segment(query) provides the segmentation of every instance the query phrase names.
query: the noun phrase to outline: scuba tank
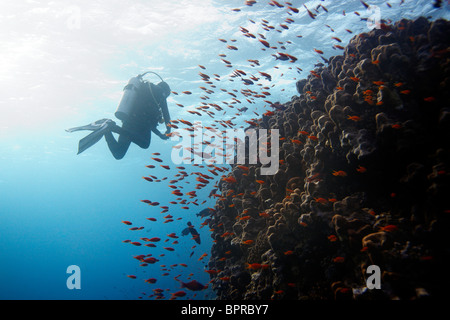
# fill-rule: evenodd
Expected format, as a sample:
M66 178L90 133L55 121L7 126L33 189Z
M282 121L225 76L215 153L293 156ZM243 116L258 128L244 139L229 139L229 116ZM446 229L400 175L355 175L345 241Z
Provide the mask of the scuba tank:
M142 80L142 75L138 75L138 76L131 78L128 83L123 90L124 92L115 114L118 119L125 121L132 115L141 89L144 84Z
M128 83L123 90L124 92L115 114L116 117L121 120L124 121L128 120L133 114L137 104L138 99L140 98L139 95L145 85L148 85L142 80L143 76L149 73L152 73L158 76L161 80L161 81L165 83L161 77L153 71L148 71L144 73L130 79Z

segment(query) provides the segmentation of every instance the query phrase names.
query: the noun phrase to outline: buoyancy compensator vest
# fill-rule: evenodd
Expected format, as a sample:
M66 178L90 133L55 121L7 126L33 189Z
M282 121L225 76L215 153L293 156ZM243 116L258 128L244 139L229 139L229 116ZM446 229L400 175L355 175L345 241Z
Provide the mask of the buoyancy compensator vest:
M163 83L165 83L161 77L157 74L153 72L149 71L144 73L130 79L128 83L123 90L124 92L115 114L117 118L123 121L129 120L133 115L139 106L139 103L142 103L142 92L145 91L151 90L149 86L152 85L148 82L143 80L143 76L149 73L153 73L159 77ZM154 101L157 102L152 92L150 92Z

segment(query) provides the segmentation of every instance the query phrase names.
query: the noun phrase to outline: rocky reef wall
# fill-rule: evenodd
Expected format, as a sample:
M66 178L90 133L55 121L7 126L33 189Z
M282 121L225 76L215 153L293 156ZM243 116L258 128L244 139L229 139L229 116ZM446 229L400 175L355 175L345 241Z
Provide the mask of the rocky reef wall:
M260 165L234 166L230 175L236 179L221 180L219 187L221 194L210 223L214 240L209 267L213 287L219 299L409 299L443 296L445 290L446 269L443 262L449 258L448 239L450 215L449 195L450 93L450 22L441 19L431 22L424 18L404 20L353 37L341 55L330 57L328 65L316 68L307 78L296 82L299 94L262 117L254 128L278 129L280 133L280 165L276 175L260 176ZM366 267L377 264L381 271L381 289L368 290Z

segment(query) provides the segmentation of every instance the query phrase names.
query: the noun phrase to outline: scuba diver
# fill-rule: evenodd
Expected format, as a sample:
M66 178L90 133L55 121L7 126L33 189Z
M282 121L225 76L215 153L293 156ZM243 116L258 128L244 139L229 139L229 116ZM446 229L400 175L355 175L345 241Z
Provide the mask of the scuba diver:
M200 235L191 223L192 222L187 222L188 227L182 230L181 234L184 236L190 233L193 237L194 240L199 244L201 243L200 239Z
M146 150L150 145L152 132L164 140L169 139L168 135L171 130L169 125L170 121L170 116L166 100L171 91L169 85L156 73L149 71L130 79L128 83L124 88L124 93L115 114L116 117L122 121L122 127L118 126L112 119L105 119L97 120L89 125L66 129L67 132L71 132L83 130L89 130L94 131L79 141L78 151L78 155L96 143L104 136L110 150L115 159L122 159L125 155L131 143L132 142ZM155 73L162 81L156 85L142 78L148 73ZM159 123L165 123L166 127L166 131L164 134L159 131L157 127ZM119 134L118 140L113 136L113 132Z

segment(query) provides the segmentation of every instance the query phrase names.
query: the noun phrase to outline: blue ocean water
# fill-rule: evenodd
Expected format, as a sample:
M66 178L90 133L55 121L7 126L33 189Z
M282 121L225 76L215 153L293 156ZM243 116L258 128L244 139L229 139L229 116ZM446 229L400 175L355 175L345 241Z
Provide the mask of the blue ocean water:
M78 141L85 132L67 133L64 129L89 123L102 118L112 118L128 79L145 71L155 71L167 81L175 93L167 99L172 119L201 120L203 125L214 124L216 120L231 120L238 126L269 109L265 100L287 102L296 94L295 82L308 76L315 64L324 62L313 49L322 50L325 58L341 53L332 37L340 38L342 47L356 34L370 30L362 18L371 16L361 1L290 1L298 13L288 8L286 2L279 2L283 7L279 8L268 0L258 1L250 7L244 0L221 1L82 1L74 5L67 1L43 3L32 2L0 4L0 20L3 24L0 34L0 109L2 114L0 124L0 299L147 299L154 288L163 288L166 299L181 288L175 277L185 282L194 279L206 285L209 280L207 266L208 256L199 262L200 255L210 252L212 242L207 227L199 228L203 220L194 215L201 209L214 206L214 200L208 197L212 185L197 191L197 204L187 204L189 210L168 203L175 200L168 185L178 172L171 160L173 141L163 141L153 135L150 148L144 151L133 144L124 159L117 161L111 155L103 140L80 155L76 155ZM387 21L424 16L449 18L449 5L444 1L441 9L433 8L434 1L393 1L366 1L380 9L380 18ZM236 68L260 78L259 83L270 88L271 96L250 102L240 93L240 89L258 90L231 76ZM81 289L68 289L66 268L76 264L81 270ZM191 115L203 102L219 104L223 109L212 117ZM200 233L202 243L192 250L195 243L190 237L180 237L187 221L191 221ZM161 237L156 248L136 247L122 240L141 241L141 237ZM207 100L201 86L205 86L199 72L219 78ZM266 50L256 39L245 37L240 27L257 36L262 33L270 44L279 48ZM150 253L161 261L144 267L133 256ZM215 295L209 288L196 294L187 290L185 298L212 299ZM180 183L183 193L194 190L196 175L191 175ZM276 52L285 52L299 59L294 63L275 59ZM161 208L142 203L143 198L171 207L167 213L161 213ZM151 159L156 151L171 170L167 170ZM189 174L199 171L207 173L206 168L183 164ZM163 242L172 231L179 236L177 244ZM149 183L141 178L150 174L167 180ZM232 104L231 96L220 89L236 93L240 102ZM273 77L271 81L261 78L258 72L267 72ZM174 222L163 223L166 214L174 216ZM144 283L146 278L157 278L156 284ZM303 4L316 15L314 20L309 16ZM259 66L252 66L248 59L259 60ZM263 29L263 19L274 28ZM129 231L134 226L144 226L143 230ZM133 226L123 225L122 220L133 221ZM249 111L238 113L237 108L247 107ZM239 50L229 50L226 45L236 46ZM232 62L228 68L221 58ZM165 246L174 247L174 251L163 250ZM157 221L147 221L146 217L156 217ZM145 168L150 164L157 165L154 169ZM149 80L158 81L156 77L149 76ZM295 21L287 24L287 17ZM191 95L181 94L191 90Z

